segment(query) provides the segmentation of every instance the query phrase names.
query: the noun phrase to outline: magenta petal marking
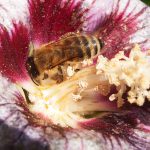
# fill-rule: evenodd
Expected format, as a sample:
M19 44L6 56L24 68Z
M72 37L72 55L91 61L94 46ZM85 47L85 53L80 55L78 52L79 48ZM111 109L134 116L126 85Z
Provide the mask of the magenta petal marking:
M107 57L110 58L115 57L113 56L119 52L119 51L124 50L127 55L132 46L129 42L131 35L132 35L138 30L137 25L138 22L136 22L137 17L140 16L145 9L145 8L138 13L134 16L130 17L126 19L123 19L122 17L124 12L122 12L122 16L120 15L113 19L109 18L109 22L106 21L105 27L106 26L107 26L107 30L103 29L103 31L101 31L101 36L105 43L105 46L102 53ZM113 30L110 29L114 28L113 29Z
M95 118L87 120L88 121L79 122L79 126L86 129L90 129L94 130L103 134L103 136L110 138L112 136L119 140L119 139L123 139L128 142L135 147L141 149L143 146L143 148L147 146L149 147L150 145L149 141L141 137L135 133L134 129L136 129L140 130L144 132L148 130L149 129L150 121L149 116L150 114L149 109L149 105L148 104L144 106L144 109L136 106L126 106L125 110L121 111L118 113L109 114L105 116L102 118Z
M0 45L1 43L0 50L0 70L2 74L8 78L13 82L22 81L27 79L28 77L27 72L25 66L25 64L28 52L29 46L29 38L28 29L21 23L17 24L13 23L14 28L13 29L9 34L8 30L5 27L1 25L0 32Z
M129 16L125 17L125 13L127 8L129 7L130 1L131 0L129 0L125 8L122 12L118 12L118 8L117 7L119 4L120 1L118 1L118 5L117 5L115 11L109 16L107 18L99 32L100 34L101 40L102 38L105 44L104 48L102 51L102 52L106 57L110 58L114 57L115 54L122 50L124 50L127 55L132 45L129 42L131 35L132 35L139 30L140 30L138 27L138 17L140 17L146 9L146 7L142 9L137 13L131 16L132 12L127 15Z
M81 9L82 3L83 5L84 0L82 1L71 0L67 1L57 0L47 0L43 1L37 0L29 0L29 5L30 19L31 27L33 38L34 43L38 45L49 42L49 41L58 39L58 38L66 33L71 32L75 32L79 29L83 22L83 20L81 19L86 11L88 11L88 9Z
M84 30L84 31L92 34L94 31L98 37L104 41L104 47L102 51L103 55L109 58L115 57L113 56L121 50L124 50L127 55L132 46L131 41L132 36L136 35L137 32L141 31L145 31L144 26L145 21L144 20L144 16L147 12L148 6L142 6L138 11L136 10L137 6L136 5L132 8L134 2L130 0L125 1L125 7L124 5L122 9L120 9L122 3L124 3L120 0L115 0L117 1L113 1L113 4L108 4L110 8L111 12L107 12L107 1L106 3L102 1L103 7L96 10L95 9L96 12L93 11L94 8L90 10L90 11L89 15L87 19L86 28L82 30ZM148 37L144 37L147 39L143 39L145 40L139 42L140 45L145 44ZM96 19L94 21L93 17L94 18ZM148 23L147 24L149 27Z

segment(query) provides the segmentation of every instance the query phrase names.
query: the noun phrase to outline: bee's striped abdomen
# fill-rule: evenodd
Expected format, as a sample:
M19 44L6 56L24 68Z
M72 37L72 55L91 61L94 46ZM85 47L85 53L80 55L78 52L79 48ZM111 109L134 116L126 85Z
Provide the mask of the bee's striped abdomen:
M79 58L91 58L95 56L100 53L101 46L102 46L100 42L102 42L94 36L78 35L77 34L76 38L73 38L79 43L74 50L74 51L76 50L78 52Z

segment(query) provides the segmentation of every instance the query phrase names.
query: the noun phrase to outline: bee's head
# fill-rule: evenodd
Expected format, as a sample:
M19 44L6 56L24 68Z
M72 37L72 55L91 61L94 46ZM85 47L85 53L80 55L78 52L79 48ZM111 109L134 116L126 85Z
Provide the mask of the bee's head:
M34 64L34 60L33 56L32 56L28 57L28 58L26 62L26 68L32 80L35 81L35 80L40 74L35 63Z

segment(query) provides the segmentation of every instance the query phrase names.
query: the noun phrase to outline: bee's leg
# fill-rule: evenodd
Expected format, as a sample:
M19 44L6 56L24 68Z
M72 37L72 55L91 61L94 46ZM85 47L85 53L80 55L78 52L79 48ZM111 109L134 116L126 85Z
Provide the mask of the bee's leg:
M66 65L69 66L71 66L74 70L76 72L80 71L82 66L81 62L73 60L74 61L67 61Z
M64 81L64 77L63 73L62 66L58 65L57 68L56 75L55 73L53 77L52 75L52 79L56 81L56 83L60 83Z
M42 81L43 80L48 79L49 76L47 72L44 72L43 77Z
M59 78L58 83L62 82L64 79L64 77L62 67L60 64L58 67L58 74Z

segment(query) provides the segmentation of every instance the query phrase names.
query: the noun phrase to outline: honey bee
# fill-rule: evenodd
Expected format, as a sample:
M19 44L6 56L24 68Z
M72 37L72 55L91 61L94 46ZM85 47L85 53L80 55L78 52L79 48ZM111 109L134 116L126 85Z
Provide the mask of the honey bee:
M70 33L63 36L59 39L58 40L44 45L37 49L33 50L33 52L31 56L29 56L26 65L27 70L31 77L37 84L41 84L42 80L44 80L47 82L45 79L51 80L51 82L58 83L62 82L64 79L64 67L70 65L71 63L83 61L84 59L88 59L96 57L100 52L101 49L103 45L102 41L95 36L77 33Z

